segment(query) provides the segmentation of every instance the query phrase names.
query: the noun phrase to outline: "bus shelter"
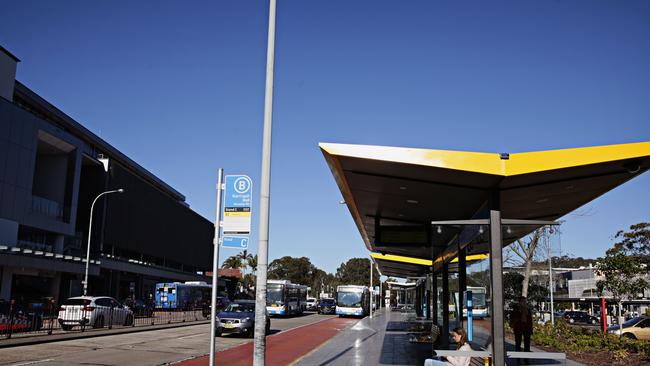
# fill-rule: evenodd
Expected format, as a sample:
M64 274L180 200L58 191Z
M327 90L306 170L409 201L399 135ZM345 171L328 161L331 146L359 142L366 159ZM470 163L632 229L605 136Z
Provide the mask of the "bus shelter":
M502 248L543 226L555 224L556 220L614 188L650 169L650 142L511 154L468 152L377 146L321 143L320 147L364 243L383 275L405 278L429 278L416 288L416 298L430 305L449 304L448 280L451 272L458 271L460 304L465 283L467 260L477 255L489 255L491 283L491 333L494 365L505 365L503 281L502 276ZM442 311L442 320L434 310L426 313L436 324L441 323L442 341L448 340L448 311ZM440 277L442 289L436 288Z

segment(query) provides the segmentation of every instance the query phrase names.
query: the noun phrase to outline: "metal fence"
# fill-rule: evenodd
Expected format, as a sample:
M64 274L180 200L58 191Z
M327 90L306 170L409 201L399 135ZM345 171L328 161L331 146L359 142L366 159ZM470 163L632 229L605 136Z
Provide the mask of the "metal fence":
M37 336L78 332L93 332L117 328L140 327L178 323L189 323L208 319L209 313L201 309L172 311L147 308L130 308L121 305L113 306L79 306L75 307L57 306L52 302L34 303L21 306L13 300L0 304L0 343L6 339L20 337Z

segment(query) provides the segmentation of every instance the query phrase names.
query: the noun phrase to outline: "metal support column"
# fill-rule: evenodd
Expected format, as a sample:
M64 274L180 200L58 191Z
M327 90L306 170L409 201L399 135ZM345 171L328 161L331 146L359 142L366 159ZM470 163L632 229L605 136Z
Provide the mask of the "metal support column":
M457 322L457 326L462 327L463 325L463 309L465 300L464 298L467 285L466 268L466 248L459 249L458 259L459 257L458 268L459 273L458 276L459 293L458 298L458 308L459 312Z
M443 264L442 279L442 318L441 340L441 344L445 347L447 347L449 343L449 302L450 298L449 289L449 267L448 263Z
M437 275L433 273L432 274L432 286L431 290L432 306L432 320L433 324L438 324L439 319L438 318L438 311L437 313L438 305L438 298L437 279Z
M492 335L493 365L500 366L505 365L504 319L503 283L502 266L502 243L501 212L497 210L490 210L490 265L492 298L492 312L491 316L492 328Z

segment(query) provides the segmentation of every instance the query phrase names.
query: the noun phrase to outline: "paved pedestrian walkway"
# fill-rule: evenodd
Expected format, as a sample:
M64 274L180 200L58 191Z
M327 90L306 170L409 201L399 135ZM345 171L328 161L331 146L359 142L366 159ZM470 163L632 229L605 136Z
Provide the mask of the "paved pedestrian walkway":
M431 357L433 348L431 344L410 342L409 340L412 336L409 331L413 323L413 314L394 312L384 309L377 311L372 319L367 317L334 337L328 342L297 361L294 365L308 366L343 365L347 366L360 365L423 365L425 360ZM576 366L581 364L568 360L564 361L548 360L531 360L529 364L536 365L547 364ZM475 344L483 346L489 335L489 331L480 327L475 327ZM517 360L508 360L508 365L517 365ZM507 350L514 350L514 346L507 342ZM545 352L534 348L532 352Z

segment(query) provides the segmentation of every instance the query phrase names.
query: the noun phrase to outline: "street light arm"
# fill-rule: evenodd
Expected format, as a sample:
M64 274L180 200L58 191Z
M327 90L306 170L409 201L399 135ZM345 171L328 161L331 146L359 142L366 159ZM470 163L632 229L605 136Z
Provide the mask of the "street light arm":
M88 281L89 263L91 238L92 230L92 225L94 206L98 199L103 196L108 194L115 193L123 193L124 189L121 188L116 190L111 190L103 192L96 196L91 205L90 214L89 226L88 233L87 248L85 270L85 275L83 285L83 295L85 296L87 295Z

